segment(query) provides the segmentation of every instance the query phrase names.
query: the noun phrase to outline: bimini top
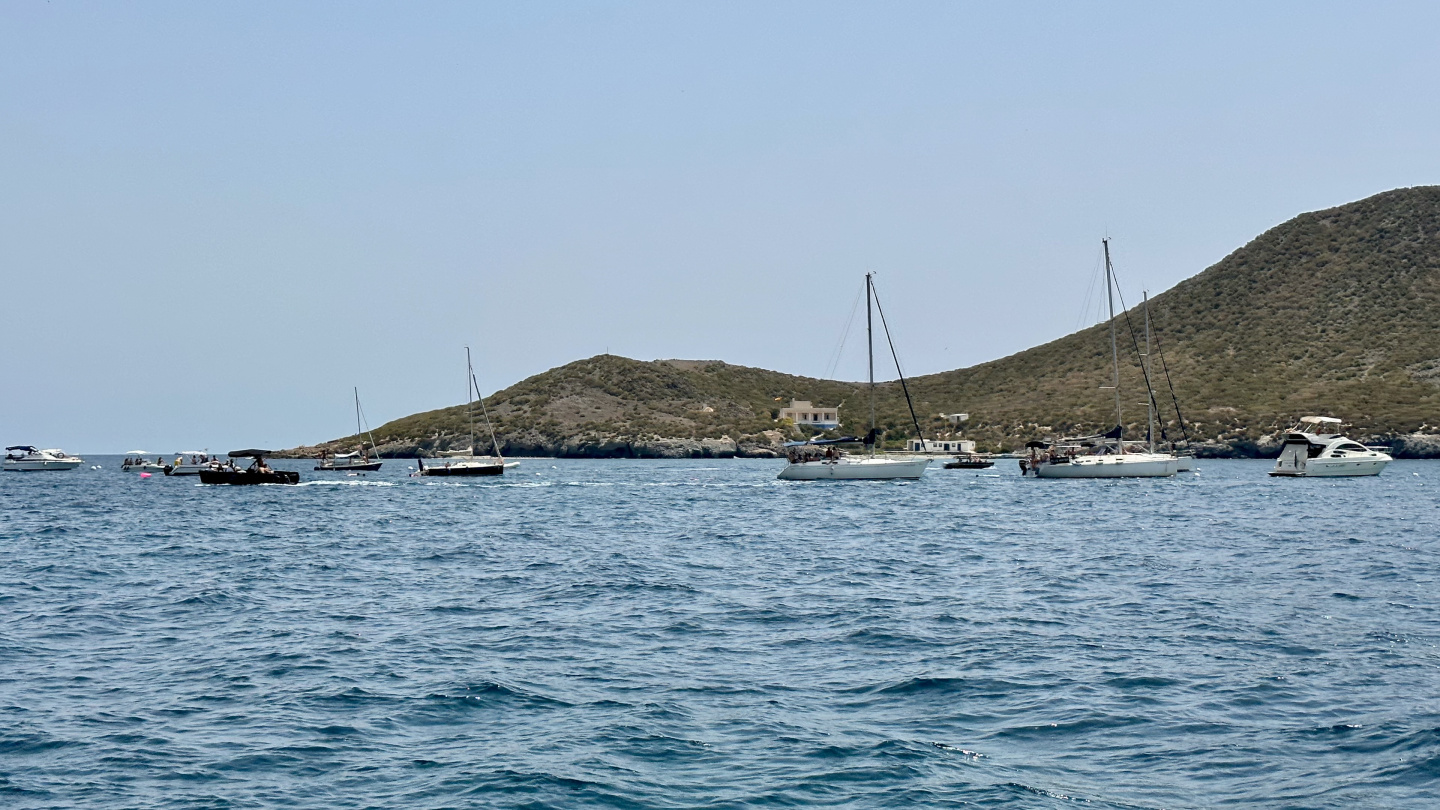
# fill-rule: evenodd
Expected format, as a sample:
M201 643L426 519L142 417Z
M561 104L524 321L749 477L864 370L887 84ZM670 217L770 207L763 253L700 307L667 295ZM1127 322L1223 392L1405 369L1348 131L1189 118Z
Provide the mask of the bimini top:
M843 443L859 443L862 441L859 437L849 436L832 439L817 439L806 441L796 441L786 442L783 446L788 447L828 445Z
M272 451L257 449L246 449L228 452L228 456L232 458L240 458L245 457L258 458L273 455Z
M17 450L25 451L31 453L38 452L37 448L30 446L12 446L4 448L8 451Z
M1300 423L1317 424L1341 424L1342 420L1338 418L1318 416L1306 416L1299 419Z

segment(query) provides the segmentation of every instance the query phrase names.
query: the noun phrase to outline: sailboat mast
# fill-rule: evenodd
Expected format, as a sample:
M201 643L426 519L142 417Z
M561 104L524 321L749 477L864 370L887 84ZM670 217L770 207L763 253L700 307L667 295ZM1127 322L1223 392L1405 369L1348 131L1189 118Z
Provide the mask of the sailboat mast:
M1123 437L1123 421L1119 380L1118 346L1115 317L1113 274L1107 238L1102 240L1105 261L1107 292L1110 326L1110 336L1112 347L1113 385L1115 393L1116 415L1117 426L1121 435L1117 439L1117 445L1122 453L1124 448Z
M358 398L358 387L353 388L356 411L357 427L357 438L360 442L362 450L362 458L368 459L368 453L365 452L364 445L364 441L361 435L361 427L360 408Z
M873 354L873 329L871 300L872 296L872 274L867 272L866 277L867 330L868 383L869 391L870 429L873 433L876 426L876 411ZM874 452L873 441L869 446L871 456Z
M473 367L471 361L470 347L465 347L467 358L467 410L469 417L470 439L470 456L474 456L475 441L474 434L473 403L471 394L473 382Z
M1151 334L1150 317L1148 307L1148 290L1143 292L1143 298L1145 329L1145 345L1144 368L1147 385L1148 452L1153 454L1155 450L1155 399L1153 390L1150 385L1150 374L1152 367L1150 356L1151 352Z

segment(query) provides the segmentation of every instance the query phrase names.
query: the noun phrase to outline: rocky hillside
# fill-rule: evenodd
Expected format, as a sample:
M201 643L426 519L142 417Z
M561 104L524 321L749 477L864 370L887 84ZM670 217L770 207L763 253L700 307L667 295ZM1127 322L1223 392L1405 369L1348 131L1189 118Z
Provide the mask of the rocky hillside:
M1272 451L1276 433L1301 414L1337 415L1354 424L1352 435L1389 443L1403 456L1440 456L1440 343L1440 186L1395 190L1341 207L1302 215L1263 234L1210 268L1151 300L1151 315L1189 434L1210 455L1256 455ZM606 355L570 363L521 382L486 399L507 455L615 456L769 455L794 428L775 419L792 397L841 407L849 431L866 421L864 385L799 377L718 362L669 360L646 362ZM1109 333L1103 324L994 362L914 379L910 387L927 434L954 434L939 414L960 411L972 414L964 433L988 450L1010 449L1040 435L1102 430L1113 424L1112 396L1098 387L1109 383ZM396 419L375 431L385 455L425 453L469 444L464 405ZM1128 435L1144 434L1143 391L1135 342L1122 330L1122 378ZM893 443L913 433L898 384L880 386L878 414ZM1183 430L1160 379L1166 435L1179 440ZM1138 307L1129 313L1137 331L1142 322ZM349 437L325 445L340 448L356 442Z

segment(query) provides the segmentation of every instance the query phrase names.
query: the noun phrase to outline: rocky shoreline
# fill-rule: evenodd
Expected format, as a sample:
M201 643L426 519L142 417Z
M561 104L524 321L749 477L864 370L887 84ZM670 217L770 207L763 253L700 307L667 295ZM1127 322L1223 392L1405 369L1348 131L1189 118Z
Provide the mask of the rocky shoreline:
M737 440L731 438L625 437L605 435L584 435L551 439L535 436L501 441L502 452L505 456L586 459L632 458L637 459L677 459L778 458L784 455L784 435L778 430ZM1283 433L1275 433L1256 440L1241 438L1198 442L1193 446L1198 458L1256 459L1277 457L1283 440ZM1388 447L1391 455L1398 459L1440 459L1440 434L1413 433L1409 434L1381 434L1352 437L1365 444ZM417 441L384 443L378 447L376 455L383 458L429 457L465 448L469 437L436 436ZM277 457L310 458L347 449L335 443L293 448L279 453Z

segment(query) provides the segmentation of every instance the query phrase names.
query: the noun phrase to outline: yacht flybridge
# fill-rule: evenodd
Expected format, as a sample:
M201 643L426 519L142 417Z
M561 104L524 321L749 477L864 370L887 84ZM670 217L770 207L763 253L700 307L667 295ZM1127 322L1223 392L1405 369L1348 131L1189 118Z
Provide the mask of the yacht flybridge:
M874 291L872 274L866 273L867 333L869 366L870 430L863 440L853 436L835 439L786 443L787 464L777 477L782 480L884 480L920 478L929 463L929 457L899 457L875 454L875 446L881 432L876 428L872 309L879 312L888 337L888 327ZM908 392L908 388L895 355L897 373L918 435L923 438ZM846 452L838 447L842 444L862 444L865 449L863 455Z
M1378 475L1392 459L1390 455L1378 449L1367 447L1344 436L1338 432L1343 421L1337 418L1318 416L1305 416L1287 432L1282 450L1271 476L1288 477L1333 477Z
M1114 428L1102 434L1060 440L1053 442L1034 441L1027 443L1028 456L1019 461L1022 475L1031 474L1040 478L1087 478L1174 477L1181 463L1175 455L1156 451L1154 444L1154 395L1149 382L1148 348L1142 366L1147 386L1150 430L1145 443L1127 442L1124 437L1114 299L1115 292L1114 275L1107 238L1103 244L1108 303L1113 381L1111 387L1115 394L1116 422ZM1148 304L1147 300L1147 341L1148 345Z
M84 463L82 458L66 454L62 449L38 449L32 446L11 446L6 448L6 455L3 462L3 470L8 471L31 471L72 470Z

